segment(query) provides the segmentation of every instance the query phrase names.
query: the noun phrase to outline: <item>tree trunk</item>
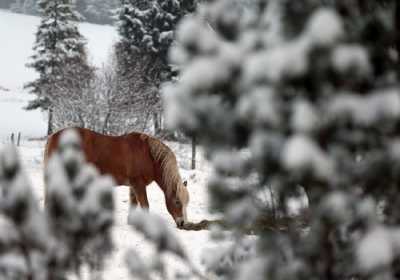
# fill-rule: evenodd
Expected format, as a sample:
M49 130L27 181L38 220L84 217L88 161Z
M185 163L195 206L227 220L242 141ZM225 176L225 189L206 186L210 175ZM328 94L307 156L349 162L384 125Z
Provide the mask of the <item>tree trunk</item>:
M154 134L157 135L159 135L161 131L161 114L154 112L156 113L153 113L154 130Z
M271 207L272 217L275 224L277 221L277 211L275 203L275 197L273 192L272 187L271 185L268 185L269 193L270 191Z
M109 128L109 122L111 115L111 110L109 110L106 115L105 119L104 120L102 131L103 134L107 134L107 136L110 132L108 128Z
M51 135L52 134L54 129L53 126L53 109L50 107L48 110L48 128L47 135Z

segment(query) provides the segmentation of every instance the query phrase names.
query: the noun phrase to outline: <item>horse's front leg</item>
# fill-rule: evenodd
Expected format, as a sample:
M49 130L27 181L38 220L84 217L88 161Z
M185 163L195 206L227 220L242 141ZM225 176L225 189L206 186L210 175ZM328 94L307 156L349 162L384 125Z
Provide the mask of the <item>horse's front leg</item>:
M139 202L141 207L144 209L148 210L149 209L149 205L147 195L146 185L140 185L142 186L138 186L136 190L136 197Z

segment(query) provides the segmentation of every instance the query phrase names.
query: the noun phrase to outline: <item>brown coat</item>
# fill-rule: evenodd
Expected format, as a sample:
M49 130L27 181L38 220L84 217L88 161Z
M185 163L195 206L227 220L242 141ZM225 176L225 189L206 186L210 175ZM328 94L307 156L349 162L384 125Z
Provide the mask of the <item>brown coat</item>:
M175 219L178 216L183 216L181 207L176 206L188 204L188 195L186 189L182 189L183 184L179 172L175 156L171 150L164 144L160 141L147 135L135 132L120 136L113 136L103 135L87 129L79 128L74 128L80 136L82 148L87 162L94 164L102 174L107 174L112 176L118 185L126 185L130 187L130 200L132 204L137 205L138 203L145 208L149 207L146 190L146 186L155 181L160 187L164 191L168 210ZM45 166L51 156L57 149L60 137L65 129L57 132L49 136L46 145L44 159Z

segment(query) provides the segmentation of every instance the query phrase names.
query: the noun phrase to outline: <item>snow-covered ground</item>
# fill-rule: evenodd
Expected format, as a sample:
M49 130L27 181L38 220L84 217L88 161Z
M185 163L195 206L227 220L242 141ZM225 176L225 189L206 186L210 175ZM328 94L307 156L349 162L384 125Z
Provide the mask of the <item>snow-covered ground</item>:
M2 43L0 54L0 148L12 132L22 132L23 138L44 136L46 131L46 116L38 111L28 112L22 109L31 97L23 88L24 84L35 79L35 72L25 66L32 51L36 29L41 20L37 17L16 14L0 9L0 36ZM143 237L135 233L127 224L127 219L129 206L128 187L117 187L115 191L116 211L115 216L114 239L117 249L108 262L104 279L133 279L128 276L124 259L127 249L133 248L149 257L151 246L144 241ZM209 173L209 165L201 159L195 172L187 169L190 163L190 151L188 146L171 144L177 155L181 170L181 175L190 182L188 187L191 197L188 212L189 219L194 222L211 217L207 210L206 180ZM201 254L204 248L211 245L208 231L190 232L176 229L173 221L166 209L162 193L154 183L149 188L150 211L160 214L170 225L186 249L195 264L199 265ZM94 65L99 66L105 62L117 37L115 29L110 26L103 26L84 23L79 25L81 33L87 38L87 43L90 60ZM23 164L34 187L35 195L43 203L43 170L42 163L44 142L38 141L29 142L24 139L19 150Z
M39 111L26 111L22 108L27 105L28 100L32 98L23 88L26 83L35 79L36 75L34 71L26 66L32 53L32 49L35 38L35 33L40 21L39 17L16 14L4 10L0 10L0 36L1 40L0 63L0 141L8 138L12 132L21 132L23 137L39 137L45 135L47 126L46 121L46 116ZM105 62L114 42L117 38L117 34L114 27L83 23L79 25L80 31L87 40L88 53L90 61L95 65L98 66Z
M116 247L115 251L108 261L104 279L123 280L133 279L128 274L124 259L126 253L129 248L135 249L145 257L151 258L152 247L146 242L142 236L134 231L127 223L127 219L129 207L128 188L122 186L115 188L114 196L116 208L113 235ZM190 196L190 203L188 209L188 216L190 221L197 222L203 219L211 219L215 217L208 213L208 199L206 189L206 183L210 170L209 163L204 160L201 156L201 152L198 153L198 168L194 171L187 169L190 162L190 147L187 145L179 145L175 143L168 143L177 156L180 167L180 171L183 178L188 180L188 185ZM170 225L172 230L183 245L195 265L202 271L201 259L202 253L205 249L213 246L214 242L211 240L209 231L187 231L177 229L173 220L166 210L163 194L161 190L154 183L148 187L148 192L150 207L150 211L158 214ZM43 168L42 164L44 141L24 141L19 149L20 156L33 186L35 195L43 206ZM172 265L179 270L185 270L173 257L167 256L172 259L167 261ZM0 150L2 145L0 142Z

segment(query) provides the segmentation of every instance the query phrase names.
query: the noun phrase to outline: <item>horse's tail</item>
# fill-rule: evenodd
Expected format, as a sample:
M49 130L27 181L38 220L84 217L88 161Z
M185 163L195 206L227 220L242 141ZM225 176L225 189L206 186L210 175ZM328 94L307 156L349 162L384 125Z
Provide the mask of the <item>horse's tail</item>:
M162 174L162 178L161 178L163 182L167 188L167 194L169 195L175 190L177 185L182 181L179 172L178 164L175 155L171 149L166 145L159 140L155 138L146 135L142 135L147 142L149 147L150 153L154 161L155 161L159 164Z

